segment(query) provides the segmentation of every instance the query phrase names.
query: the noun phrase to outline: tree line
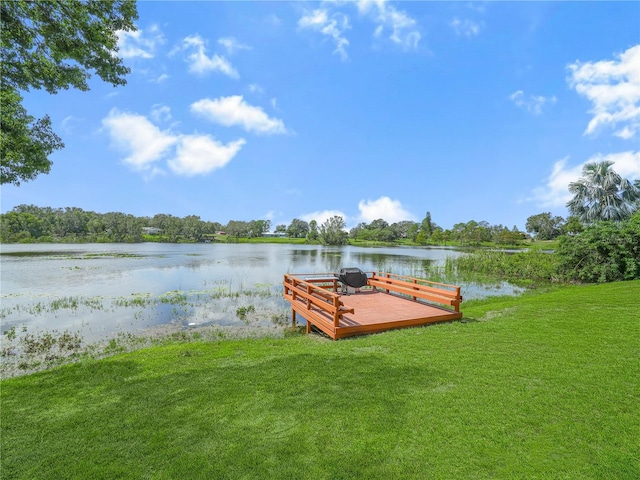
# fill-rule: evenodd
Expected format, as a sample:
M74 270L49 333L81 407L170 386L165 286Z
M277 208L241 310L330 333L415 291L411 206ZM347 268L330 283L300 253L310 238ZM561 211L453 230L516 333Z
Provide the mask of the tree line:
M204 221L198 216L192 215L181 218L166 214L158 214L152 217L137 217L119 212L101 214L74 207L63 208L39 207L32 205L21 205L0 216L0 242L57 241L102 242L178 241L199 242L216 239L222 236L226 239L254 238L262 236L271 229L271 220L229 221L225 226L218 222ZM281 224L273 229L276 235L330 245L343 245L350 241L361 242L411 243L421 245L455 244L462 246L475 246L491 243L498 245L516 245L530 238L515 226L510 229L502 225L491 225L487 222L471 220L454 224L451 229L443 229L432 220L431 213L427 212L422 222L402 221L390 224L382 218L374 220L370 223L362 222L348 231L343 216L334 216L321 223L294 218L289 225ZM526 231L540 240L552 240L564 235L577 236L589 225L603 221L618 224L627 220L640 208L640 180L633 183L621 177L611 167L613 162L588 163L583 169L583 177L568 186L574 197L566 204L571 214L566 220L547 212L530 216L526 223Z
M181 218L168 214L140 217L120 212L98 213L75 207L59 208L20 205L0 216L0 241L5 243L26 242L140 242L144 241L185 242L200 242L224 239L228 241L260 237L271 230L271 220L253 220L249 221L231 220L225 225L219 222L205 221L198 216L192 215ZM273 233L278 236L331 245L344 245L350 240L359 241L393 242L406 241L422 245L455 242L460 245L478 245L484 242L494 242L498 244L514 244L523 240L526 236L515 227L511 230L501 225L492 226L485 222L471 221L454 225L453 229L443 229L431 221L429 212L422 222L403 221L390 224L383 219L377 219L368 224L363 222L347 232L344 217L334 216L319 224L314 219L309 222L296 218L288 225L277 225Z

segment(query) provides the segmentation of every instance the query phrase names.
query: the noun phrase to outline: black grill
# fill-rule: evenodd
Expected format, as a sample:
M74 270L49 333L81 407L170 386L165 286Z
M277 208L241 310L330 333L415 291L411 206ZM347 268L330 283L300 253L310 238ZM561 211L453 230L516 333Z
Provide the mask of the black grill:
M338 275L338 280L343 284L355 288L361 288L367 284L367 275L363 271L358 268L342 268Z

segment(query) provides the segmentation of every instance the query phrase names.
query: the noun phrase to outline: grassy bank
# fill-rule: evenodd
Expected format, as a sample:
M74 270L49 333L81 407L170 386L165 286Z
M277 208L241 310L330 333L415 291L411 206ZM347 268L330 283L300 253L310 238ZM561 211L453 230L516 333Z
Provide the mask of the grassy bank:
M471 302L465 304L465 321L406 330L336 342L313 336L206 343L179 343L58 368L50 371L3 381L0 389L2 432L2 478L332 478L561 478L628 479L640 477L638 433L640 426L639 392L640 364L638 345L640 281L590 286L560 287L544 294Z

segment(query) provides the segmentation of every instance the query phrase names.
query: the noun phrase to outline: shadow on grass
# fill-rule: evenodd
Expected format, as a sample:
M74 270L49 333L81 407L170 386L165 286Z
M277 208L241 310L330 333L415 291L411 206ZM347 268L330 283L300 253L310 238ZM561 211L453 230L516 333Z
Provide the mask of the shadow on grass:
M320 444L326 453L315 460L329 478L338 473L366 474L361 465L370 465L377 454L383 459L397 434L411 425L416 393L440 389L442 374L435 369L395 362L388 352L366 344L345 356L334 350L323 350L315 354L306 353L266 355L244 352L242 343L224 356L215 355L214 349L201 349L184 356L183 349L138 361L111 359L86 365L73 365L9 382L2 391L3 469L10 478L114 478L122 475L140 478L150 471L169 478L238 478L250 472L267 479L287 469L291 475L303 475L306 467L301 451L316 450ZM47 397L36 393L46 387Z

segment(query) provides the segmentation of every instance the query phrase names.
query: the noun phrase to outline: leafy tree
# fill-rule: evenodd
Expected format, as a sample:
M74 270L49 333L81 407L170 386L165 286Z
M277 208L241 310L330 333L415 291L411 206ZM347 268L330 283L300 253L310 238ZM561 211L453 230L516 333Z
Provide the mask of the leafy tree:
M317 221L312 219L309 223L309 232L307 236L308 240L314 241L318 240L319 236Z
M41 173L49 173L51 163L47 157L56 150L65 147L61 139L52 131L50 118L46 116L36 121L21 105L22 97L14 90L2 87L0 91L0 123L0 156L1 160L0 169L0 184L12 183L19 186L21 181L31 180Z
M407 237L411 239L413 242L417 242L417 237L419 233L419 229L420 225L418 223L414 223L408 228L407 233Z
M263 233L268 232L271 226L271 220L253 220L248 223L248 229L247 234L249 238L261 237Z
M373 221L372 221L368 228L372 230L380 229L384 229L388 227L390 225L385 220L381 219L377 219Z
M41 236L43 232L43 223L41 219L31 213L11 211L5 214L0 216L0 238L2 242L11 242L30 241Z
M574 216L570 216L567 220L563 227L563 231L565 234L574 235L579 233L583 231L584 227L582 223L578 218Z
M410 237L409 232L412 227L416 226L417 230L417 225L414 221L405 220L407 221L402 221L394 223L390 226L395 232L397 238L406 238Z
M423 232L425 238L428 239L432 234L434 229L434 225L432 221L430 212L427 212L426 215L421 224L420 231Z
M640 188L627 179L623 178L610 167L615 163L607 160L600 162L591 162L584 165L582 172L582 178L569 184L569 191L575 196L566 204L571 214L577 216L583 223L590 223L600 220L620 221L629 218L638 207L640 200Z
M389 227L387 227L382 229L376 230L376 240L384 242L391 242L396 241L398 237L396 231Z
M560 263L560 272L566 280L586 282L606 282L622 280L640 279L640 210L632 215L630 219L619 222L605 221L594 222L586 226L582 232L576 235L560 237L560 243L556 253Z
M277 234L286 234L287 230L287 226L285 224L281 224L276 226L274 232Z
M161 229L163 237L172 243L177 243L179 238L183 231L183 221L181 218L168 214L156 214L151 222L152 226Z
M348 233L345 231L346 225L343 217L339 216L333 216L325 221L320 227L319 232L322 243L328 245L343 245L347 243Z
M185 217L182 221L182 235L186 238L193 241L197 242L201 242L204 238L205 228L205 223L201 220L199 216L193 215Z
M350 237L354 239L365 239L361 237L363 237L368 229L368 225L364 222L360 222L360 223L351 229L349 233Z
M249 228L248 223L244 221L238 221L232 220L228 222L228 223L225 229L228 236L230 237L234 237L236 240L241 237L247 237Z
M18 185L50 170L51 162L47 157L54 151L63 147L61 139L52 131L49 116L35 121L21 105L22 98L19 92L34 89L43 89L52 94L71 87L84 91L89 90L88 80L94 72L104 81L116 86L126 84L124 76L130 72L117 55L117 31L134 31L137 14L135 0L88 0L80 2L76 0L38 1L14 0L0 2L0 61L2 76L0 95L2 106L0 114L1 125L0 148L2 159L0 182Z
M291 222L291 224L287 228L287 236L295 238L302 238L306 237L309 232L309 225L306 221L295 218Z
M525 227L527 232L535 235L536 239L541 240L552 240L558 237L562 232L563 223L564 221L562 217L558 216L554 216L549 212L545 212L528 217Z

